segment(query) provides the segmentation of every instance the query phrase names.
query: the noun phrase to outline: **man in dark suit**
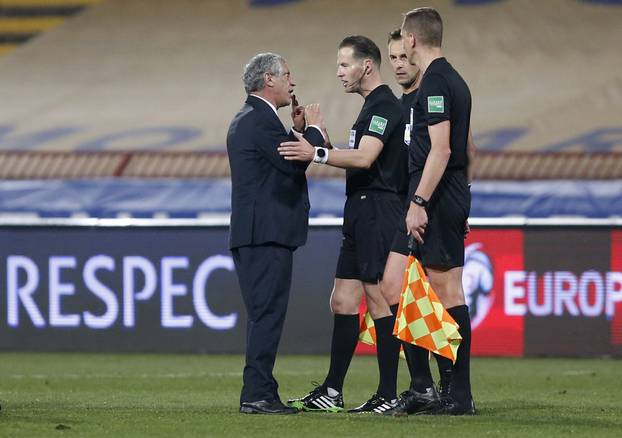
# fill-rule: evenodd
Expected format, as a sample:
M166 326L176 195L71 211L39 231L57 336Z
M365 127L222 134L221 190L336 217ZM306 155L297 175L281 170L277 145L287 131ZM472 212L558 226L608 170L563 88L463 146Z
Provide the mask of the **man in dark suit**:
M297 138L293 132L287 132L277 115L277 109L292 103L292 118L296 132L304 132L304 136L310 143L320 146L324 144L319 111L307 111L306 118L304 109L298 106L292 93L295 83L286 62L281 56L271 53L261 53L252 58L244 69L243 80L248 99L230 125L227 143L232 182L232 208L230 232L230 245L248 317L247 326L246 364L244 369L240 413L284 414L297 413L297 409L286 407L281 401L277 391L278 385L272 373L287 308L291 280L293 251L307 241L309 203L305 173L308 163L287 161L276 150L281 142Z

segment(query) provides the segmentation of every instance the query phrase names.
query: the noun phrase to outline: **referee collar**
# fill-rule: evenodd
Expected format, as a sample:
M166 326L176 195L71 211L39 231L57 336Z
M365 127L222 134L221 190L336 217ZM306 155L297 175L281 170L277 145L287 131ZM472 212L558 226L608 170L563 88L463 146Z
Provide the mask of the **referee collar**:
M384 84L381 84L370 92L365 99L366 101L375 96L379 94L383 93L387 90L392 93L388 85Z
M425 77L429 72L435 71L437 68L441 68L442 65L448 64L448 62L445 57L441 57L434 59L428 66L424 74Z

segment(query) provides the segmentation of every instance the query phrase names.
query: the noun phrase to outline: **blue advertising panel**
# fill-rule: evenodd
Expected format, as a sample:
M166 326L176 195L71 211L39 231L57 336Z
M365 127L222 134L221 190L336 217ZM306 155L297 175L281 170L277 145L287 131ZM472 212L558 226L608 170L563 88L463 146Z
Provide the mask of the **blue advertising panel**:
M226 221L116 219L21 220L0 223L0 351L156 352L161 353L244 353L246 316L229 248ZM538 219L472 219L472 230L465 242L465 264L463 270L463 288L470 311L474 355L513 356L622 356L622 220ZM329 300L341 238L339 219L313 219L307 244L295 252L291 296L280 352L323 355L329 351L332 326Z
M0 350L17 351L82 351L236 353L244 351L245 313L231 256L227 246L228 227L105 227L0 227L0 323ZM332 321L328 305L340 238L339 229L315 228L311 233L308 245L296 251L289 312L281 347L285 353L316 353L328 351Z

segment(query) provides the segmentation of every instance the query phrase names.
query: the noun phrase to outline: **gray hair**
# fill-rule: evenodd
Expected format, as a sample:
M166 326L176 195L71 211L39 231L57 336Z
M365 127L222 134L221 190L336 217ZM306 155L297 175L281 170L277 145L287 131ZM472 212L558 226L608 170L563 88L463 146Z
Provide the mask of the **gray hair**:
M279 75L283 74L283 66L284 58L280 55L268 52L255 55L245 66L242 78L246 94L263 89L265 85L263 74L268 73L275 75Z

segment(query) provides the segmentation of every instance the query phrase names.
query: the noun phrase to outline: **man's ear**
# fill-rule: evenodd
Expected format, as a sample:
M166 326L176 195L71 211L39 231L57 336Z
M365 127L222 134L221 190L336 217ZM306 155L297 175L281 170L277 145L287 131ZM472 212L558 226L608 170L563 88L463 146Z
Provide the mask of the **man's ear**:
M266 73L263 74L264 82L266 87L273 87L274 83L273 85L272 75L271 74L266 72Z
M416 44L416 37L414 33L408 33L407 40L411 48L414 48Z

